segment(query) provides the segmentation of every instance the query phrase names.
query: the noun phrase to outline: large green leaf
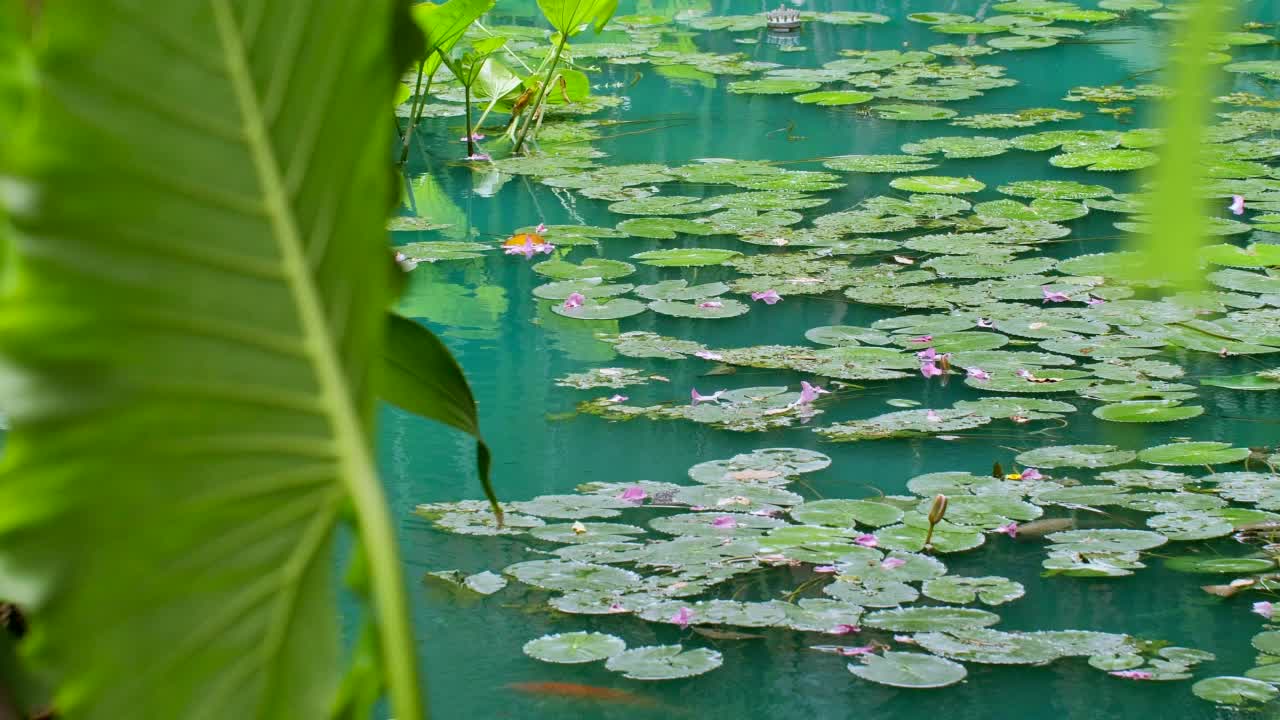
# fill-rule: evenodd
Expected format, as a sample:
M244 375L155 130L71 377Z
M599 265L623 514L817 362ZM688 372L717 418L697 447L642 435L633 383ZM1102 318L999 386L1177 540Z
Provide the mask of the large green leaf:
M451 0L441 4L422 2L414 5L411 12L415 22L422 31L425 38L425 57L428 64L428 75L447 56L473 22L493 7L497 0Z
M481 434L474 399L461 368L443 343L427 328L405 317L391 313L389 317L383 369L379 379L379 394L382 399L419 416L440 422L472 435L476 440L478 475L500 525L503 514L490 481L490 453Z
M108 0L44 6L38 90L5 170L16 257L0 308L0 353L11 431L0 476L0 587L29 613L33 631L23 653L56 681L60 718L321 718L334 704L338 665L333 540L340 517L355 523L394 711L401 718L422 718L416 656L392 526L371 446L374 398L390 294L383 225L389 188L387 108L400 67L393 57L393 1Z
M543 14L556 30L566 37L572 37L578 34L584 24L591 24L597 33L602 30L617 9L618 0L537 0L537 4Z

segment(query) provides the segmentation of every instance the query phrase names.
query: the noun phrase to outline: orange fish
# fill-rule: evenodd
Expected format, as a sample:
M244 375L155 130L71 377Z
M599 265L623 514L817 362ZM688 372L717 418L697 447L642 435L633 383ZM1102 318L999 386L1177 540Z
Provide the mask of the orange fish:
M565 682L520 682L506 685L506 688L523 693L569 699L635 705L655 705L653 700L623 690Z
M525 244L540 245L545 243L543 237L535 233L519 233L513 235L503 243L504 248L513 246L517 247L527 245Z

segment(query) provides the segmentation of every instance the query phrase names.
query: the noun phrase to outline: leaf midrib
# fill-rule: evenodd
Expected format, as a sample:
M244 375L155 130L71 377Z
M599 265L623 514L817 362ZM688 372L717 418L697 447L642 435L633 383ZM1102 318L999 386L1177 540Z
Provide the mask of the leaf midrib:
M271 146L268 121L248 65L248 53L228 0L210 0L222 56L238 104L247 146L262 191L263 210L282 258L285 282L293 298L301 326L303 347L319 386L319 410L328 417L341 470L339 479L353 503L368 557L374 598L388 661L387 668L397 713L407 717L423 717L418 697L414 657L404 657L409 634L399 566L387 548L394 548L394 537L358 410L353 403L324 309L284 181L285 174ZM297 593L286 593L277 615L287 619L297 600ZM269 651L279 653L284 638L280 638ZM319 552L326 544L316 543L309 552ZM273 664L267 664L267 672L274 674ZM271 688L272 681L268 679L263 688ZM267 633L264 643L274 635Z

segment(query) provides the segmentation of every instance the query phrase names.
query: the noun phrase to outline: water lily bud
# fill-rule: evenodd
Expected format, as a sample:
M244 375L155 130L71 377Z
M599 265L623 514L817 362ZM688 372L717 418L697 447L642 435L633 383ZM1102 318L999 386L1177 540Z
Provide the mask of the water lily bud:
M946 496L942 494L938 494L934 499L933 503L928 516L928 519L931 525L935 525L944 518L947 507L948 501Z
M1003 479L1005 472L1000 462L994 462L992 470L992 477L999 479Z

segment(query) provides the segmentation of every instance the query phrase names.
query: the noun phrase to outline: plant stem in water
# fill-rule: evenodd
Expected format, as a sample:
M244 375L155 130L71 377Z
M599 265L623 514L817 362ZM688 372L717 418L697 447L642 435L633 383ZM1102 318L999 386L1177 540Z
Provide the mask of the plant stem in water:
M556 48L546 79L539 91L537 98L531 107L531 113L514 145L512 152L517 154L522 147L529 130L545 98L553 77L563 50L567 42L567 35L562 34L560 41Z

